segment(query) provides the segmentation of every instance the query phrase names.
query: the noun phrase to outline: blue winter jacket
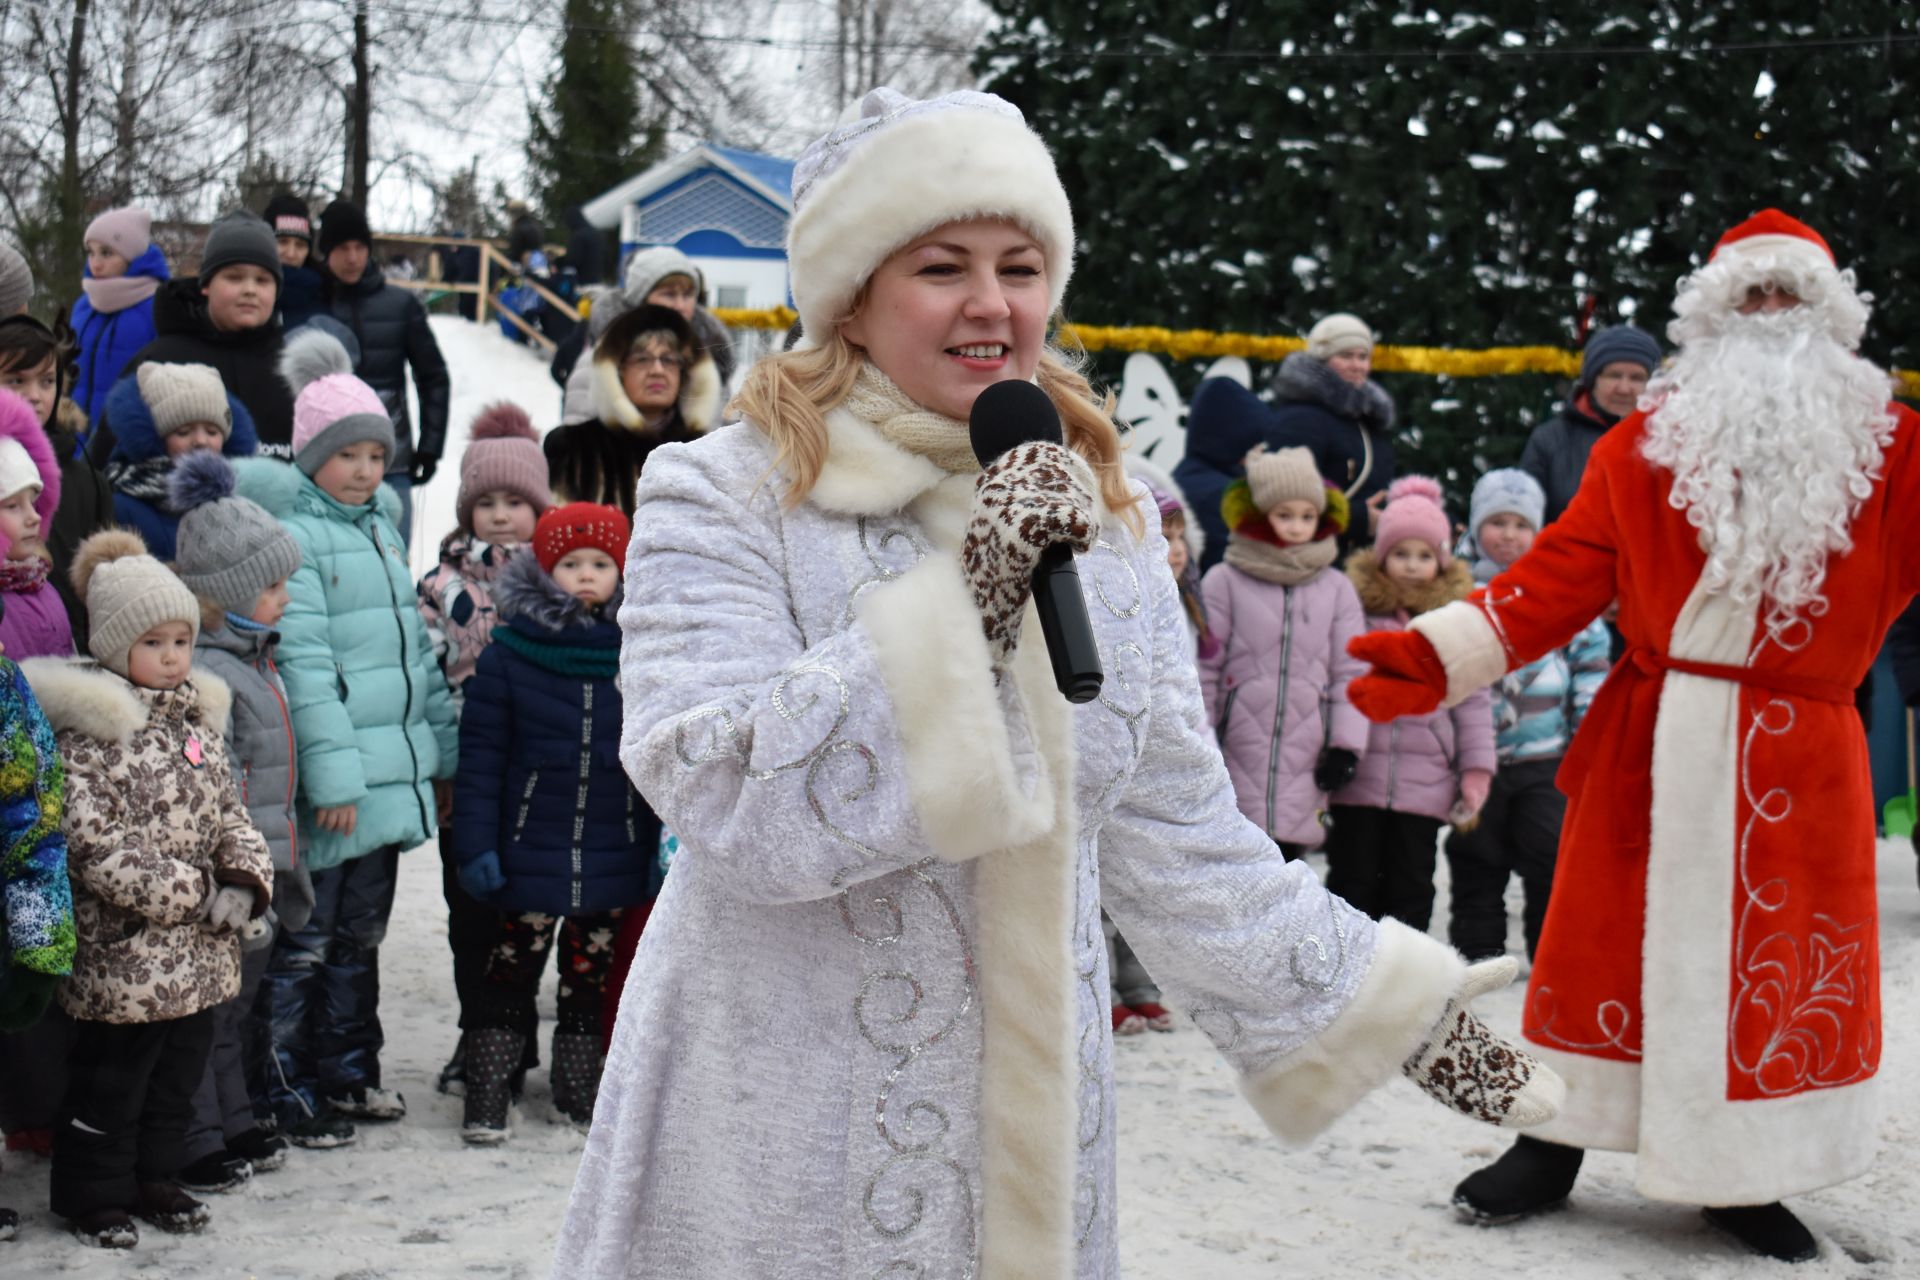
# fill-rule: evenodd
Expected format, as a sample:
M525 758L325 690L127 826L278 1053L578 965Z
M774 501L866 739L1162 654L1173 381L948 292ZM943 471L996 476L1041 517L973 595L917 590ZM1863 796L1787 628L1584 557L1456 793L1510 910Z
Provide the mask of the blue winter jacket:
M172 466L166 460L166 449L150 410L140 395L136 374L128 374L115 384L106 401L116 432L114 449L105 471L113 491L114 521L139 532L152 555L165 562L175 559L179 515L169 509L158 492L146 498L128 488L163 490ZM244 405L230 393L226 397L233 427L221 453L230 458L252 457L260 447L254 422ZM127 464L153 463L129 472Z
M399 498L385 485L372 502L351 507L334 500L298 469L264 458L235 463L237 493L258 503L280 520L300 545L303 564L288 582L289 606L278 627L281 637L277 661L287 692L298 752L300 837L315 873L390 845L410 849L432 839L437 829L432 781L452 777L459 753L453 702L417 610L406 550L396 528ZM312 821L315 809L352 804L358 808L354 833L345 836L319 829Z
M90 424L98 421L110 391L132 357L156 336L152 297L120 311L109 313L96 311L84 290L72 307L70 321L78 342L77 380L70 396L86 411ZM170 279L169 267L159 245L152 245L128 266L128 277L149 277L164 281Z
M634 787L620 763L621 701L616 681L621 634L613 617L620 599L593 611L561 590L530 555L513 558L492 585L499 625L466 686L454 812L454 846L463 865L490 850L497 854L506 885L489 900L504 911L576 916L643 904L659 891L658 821Z

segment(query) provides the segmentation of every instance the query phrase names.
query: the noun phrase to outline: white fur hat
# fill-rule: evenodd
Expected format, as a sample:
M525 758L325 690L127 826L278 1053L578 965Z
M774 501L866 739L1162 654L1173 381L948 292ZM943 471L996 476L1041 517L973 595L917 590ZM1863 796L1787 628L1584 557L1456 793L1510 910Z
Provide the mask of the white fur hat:
M816 341L847 314L855 296L881 261L912 240L950 222L977 217L1006 217L1034 235L1043 253L1052 309L1058 307L1071 275L1074 240L1072 212L1049 151L1013 105L993 95L964 90L928 100L913 100L888 87L869 92L835 129L808 146L795 168L792 189L794 209L787 244L792 294L807 336Z

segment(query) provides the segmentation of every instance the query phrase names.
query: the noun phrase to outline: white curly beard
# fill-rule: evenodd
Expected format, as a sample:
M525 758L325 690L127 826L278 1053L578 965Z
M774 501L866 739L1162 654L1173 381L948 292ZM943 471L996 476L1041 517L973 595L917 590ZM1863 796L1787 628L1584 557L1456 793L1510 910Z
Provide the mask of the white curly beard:
M1797 270L1789 264L1750 263L1704 267L1683 286L1669 334L1681 349L1670 365L1650 383L1642 403L1653 407L1642 446L1644 457L1673 473L1670 501L1702 535L1706 585L1748 608L1765 604L1765 630L1777 639L1799 619L1821 616L1828 606L1822 588L1829 555L1851 550L1850 524L1873 489L1894 426L1889 376L1853 351L1864 326L1867 300L1853 290L1850 273ZM1800 295L1805 305L1770 313L1739 315L1732 306L1758 272Z

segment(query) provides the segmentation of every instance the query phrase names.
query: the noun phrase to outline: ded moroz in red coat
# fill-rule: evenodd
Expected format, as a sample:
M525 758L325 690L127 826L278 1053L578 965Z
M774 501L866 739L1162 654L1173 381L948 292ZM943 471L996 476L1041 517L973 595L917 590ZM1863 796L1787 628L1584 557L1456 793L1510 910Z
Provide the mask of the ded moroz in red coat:
M1583 722L1558 778L1569 799L1549 915L1528 990L1522 1030L1532 1049L1568 1081L1567 1105L1537 1135L1579 1147L1638 1152L1636 1186L1647 1196L1697 1205L1762 1204L1860 1175L1872 1161L1881 1044L1874 829L1867 748L1853 699L1892 621L1920 585L1920 416L1894 405L1897 426L1873 491L1850 526L1853 550L1830 558L1823 590L1831 608L1770 639L1759 615L1699 586L1706 560L1696 529L1668 502L1671 474L1643 458L1644 413L1624 420L1598 443L1574 503L1521 560L1466 602L1419 620L1449 673L1449 700L1561 645L1618 597L1618 624L1630 648Z

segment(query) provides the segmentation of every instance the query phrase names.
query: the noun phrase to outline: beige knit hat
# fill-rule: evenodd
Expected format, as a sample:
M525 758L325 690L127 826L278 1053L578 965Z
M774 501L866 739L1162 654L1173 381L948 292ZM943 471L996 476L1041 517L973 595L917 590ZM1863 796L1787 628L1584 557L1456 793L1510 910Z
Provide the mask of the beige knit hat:
M1333 313L1318 321L1307 334L1307 354L1321 361L1345 351L1371 349L1375 344L1375 336L1367 324L1358 317L1349 313Z
M1244 465L1250 493L1255 506L1261 513L1272 512L1282 501L1299 500L1311 503L1319 513L1324 514L1328 499L1327 485L1319 474L1311 451L1304 447L1292 447L1270 452L1263 443L1247 455Z
M202 611L196 597L167 567L150 555L138 533L113 527L90 536L79 546L71 571L72 583L85 601L90 617L89 652L101 665L125 678L131 648L145 633L164 622L184 621L197 639Z
M232 416L225 387L219 372L211 366L192 363L146 363L135 370L139 393L153 418L157 435L164 438L196 423L209 423L220 429L223 439L231 437Z

